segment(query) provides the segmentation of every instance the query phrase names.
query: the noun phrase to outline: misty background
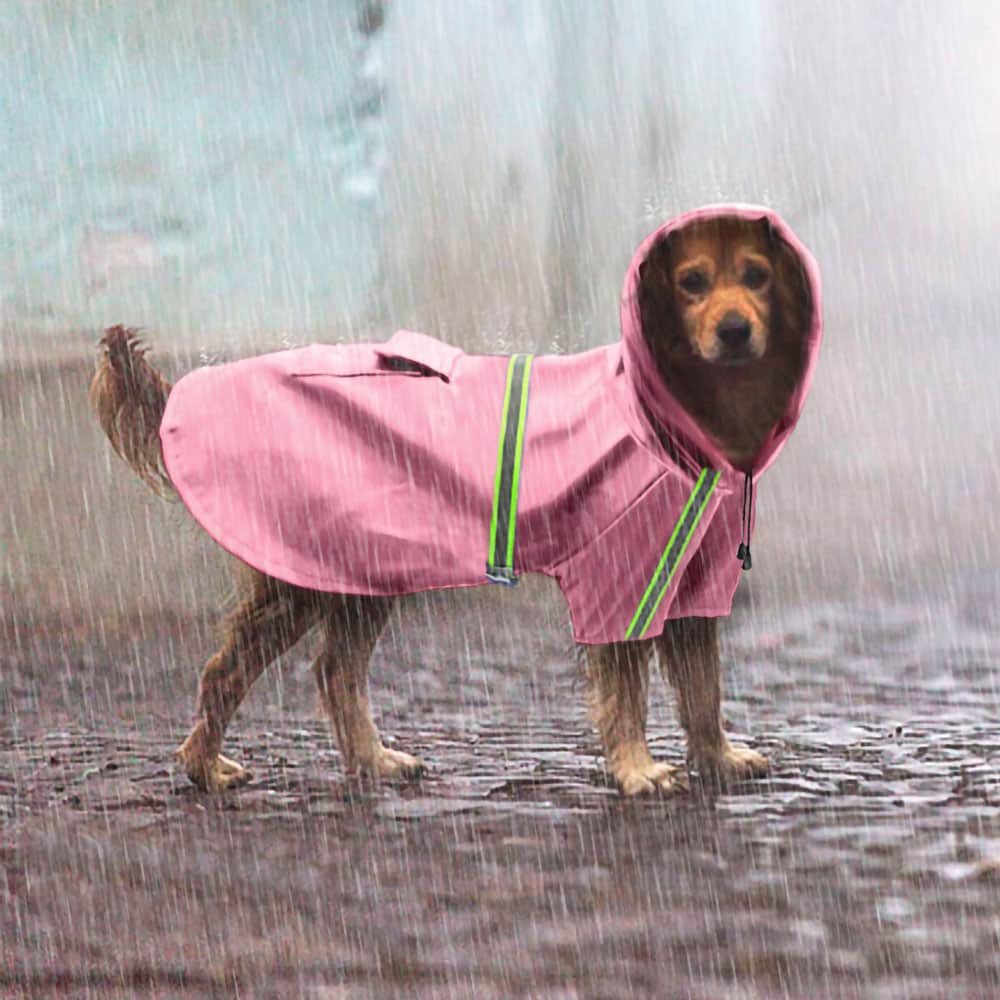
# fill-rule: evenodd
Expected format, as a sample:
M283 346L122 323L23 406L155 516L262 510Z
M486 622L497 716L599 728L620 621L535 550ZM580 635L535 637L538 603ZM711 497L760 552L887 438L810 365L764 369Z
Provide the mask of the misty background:
M224 557L174 508L153 499L109 449L86 405L95 341L108 323L145 327L157 361L176 376L193 365L317 340L382 339L404 325L474 350L570 352L617 339L619 288L635 245L664 219L709 201L753 201L775 207L814 253L824 277L826 340L800 428L760 486L753 570L740 586L755 613L809 601L951 601L979 623L996 622L1000 448L997 237L1000 204L999 21L992 3L792 2L446 2L158 3L148 0L88 6L65 0L0 3L0 445L0 591L3 624L14 632L51 625L85 637L150 616L198 617L217 603ZM546 585L503 594L510 615Z

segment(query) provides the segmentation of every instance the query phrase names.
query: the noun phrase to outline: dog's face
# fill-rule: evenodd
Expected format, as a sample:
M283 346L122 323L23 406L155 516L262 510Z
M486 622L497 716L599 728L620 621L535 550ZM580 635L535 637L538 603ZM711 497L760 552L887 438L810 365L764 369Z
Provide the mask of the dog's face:
M674 232L652 250L640 270L640 297L644 332L657 357L666 364L687 357L722 367L751 365L783 345L778 345L778 318L783 302L799 298L797 313L792 325L798 338L804 333L803 297L804 277L793 252L772 230L766 220L750 221L730 217L696 222Z
M762 357L767 350L771 313L771 288L773 273L766 233L757 226L736 224L715 223L690 226L678 233L673 246L671 277L675 304L691 348L705 361L726 365L743 364Z

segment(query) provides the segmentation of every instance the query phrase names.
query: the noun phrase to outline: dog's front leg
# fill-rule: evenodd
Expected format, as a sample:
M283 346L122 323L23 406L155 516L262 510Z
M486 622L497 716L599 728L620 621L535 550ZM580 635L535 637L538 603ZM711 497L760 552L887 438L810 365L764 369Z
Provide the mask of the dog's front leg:
M593 720L600 736L608 768L625 794L671 793L686 789L686 778L681 770L666 764L655 762L649 752L645 736L650 649L650 642L642 641L601 645L585 646L587 663L588 703Z
M731 744L724 733L721 714L720 660L717 623L715 618L686 618L667 621L665 631L655 641L662 670L676 693L680 719L688 738L688 763L704 777L724 785L767 774L768 758L746 747Z

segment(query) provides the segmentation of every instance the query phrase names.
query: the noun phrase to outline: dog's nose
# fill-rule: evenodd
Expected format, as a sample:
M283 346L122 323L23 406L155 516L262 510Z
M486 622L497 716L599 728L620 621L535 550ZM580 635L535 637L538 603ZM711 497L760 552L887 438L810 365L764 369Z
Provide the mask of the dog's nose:
M724 316L717 326L717 335L720 341L727 347L734 348L742 346L749 340L751 332L751 324L746 318L736 311L731 311Z

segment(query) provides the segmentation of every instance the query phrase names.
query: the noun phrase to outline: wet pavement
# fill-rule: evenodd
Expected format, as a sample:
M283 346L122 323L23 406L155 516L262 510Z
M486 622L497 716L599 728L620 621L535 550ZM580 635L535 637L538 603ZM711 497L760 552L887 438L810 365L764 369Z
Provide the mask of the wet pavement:
M0 685L0 995L337 997L398 996L705 997L991 997L1000 993L1000 732L1000 634L986 617L977 623L949 606L814 607L765 618L744 607L725 630L726 714L734 733L772 756L772 778L720 796L695 782L691 795L666 801L624 801L608 786L582 706L580 675L568 636L541 612L487 630L501 639L487 643L477 617L441 598L403 608L377 655L373 699L384 732L395 746L423 755L431 773L417 786L366 788L344 782L335 748L315 712L305 644L258 686L233 729L227 750L256 772L250 787L221 798L198 793L169 764L170 751L185 733L199 658L211 648L207 632L146 622L143 632L87 645L38 635L7 636ZM666 690L657 677L652 694L650 736L655 756L678 763L684 757Z

